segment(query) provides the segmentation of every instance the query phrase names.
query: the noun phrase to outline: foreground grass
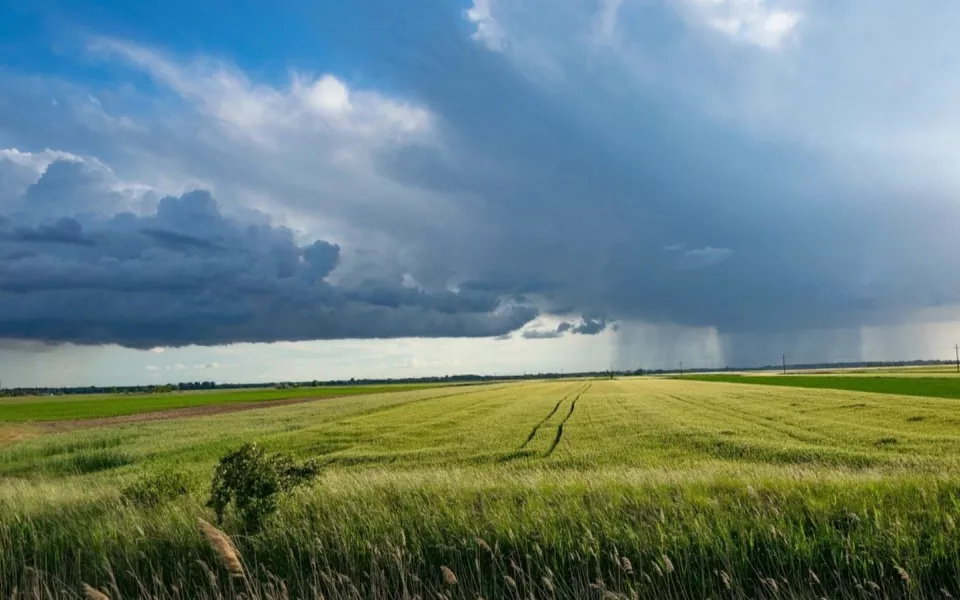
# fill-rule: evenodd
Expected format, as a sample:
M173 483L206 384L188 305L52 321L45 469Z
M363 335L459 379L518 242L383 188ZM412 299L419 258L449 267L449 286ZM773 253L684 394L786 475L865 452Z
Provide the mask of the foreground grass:
M250 577L260 584L277 576L293 597L405 597L417 595L428 597L598 597L605 592L646 597L820 597L875 597L866 591L881 590L888 597L957 595L960 543L954 526L960 515L957 481L908 478L892 483L825 472L797 472L791 477L759 471L745 477L719 469L711 473L676 473L665 478L656 472L518 473L496 476L477 470L426 471L329 473L319 484L288 501L272 524L255 536L234 535ZM81 581L117 592L115 596L152 595L194 597L213 597L232 584L213 551L197 531L195 518L210 516L192 499L151 512L127 505L115 494L93 490L50 496L51 488L25 486L6 496L21 508L5 508L0 529L0 587L5 595L32 588L37 569L46 584L78 589ZM441 565L455 573L457 586L446 584ZM217 581L212 589L208 569Z
M161 393L153 394L115 394L88 396L73 396L10 398L0 399L0 422L54 421L111 417L184 408L273 401L301 398L327 398L424 389L437 386L433 384L390 384L386 385L329 386L288 389L251 389Z
M421 598L527 598L886 597L941 598L960 594L960 478L958 474L960 404L944 399L882 396L840 391L640 379L509 384L458 389L435 389L339 399L225 415L47 435L0 447L0 597L76 597L83 581L106 590L111 597L208 598L230 597ZM224 525L243 555L246 577L230 577L196 526L196 518L212 519L204 503L215 458L246 439L322 461L326 468L318 483L289 497L264 531L250 535L229 519ZM171 468L189 475L192 493L158 508L139 507L125 500L121 489L140 475Z
M960 399L960 377L954 373L954 377L938 376L923 377L865 376L841 375L843 376L805 375L757 376L727 375L707 375L687 376L690 380L713 382L736 383L817 389L827 389L892 394L912 396Z

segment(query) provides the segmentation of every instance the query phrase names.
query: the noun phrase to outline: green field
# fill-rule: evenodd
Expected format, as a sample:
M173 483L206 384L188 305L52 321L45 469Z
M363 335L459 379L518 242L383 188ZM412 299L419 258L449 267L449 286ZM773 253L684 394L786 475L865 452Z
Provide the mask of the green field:
M684 379L709 382L739 383L743 384L840 390L927 397L934 397L960 399L960 377L932 376L895 376L893 371L890 375L872 375L866 376L861 374L823 375L704 375L688 376Z
M391 384L385 385L328 386L279 389L236 389L146 394L119 394L72 396L39 396L0 399L0 422L54 421L111 417L185 408L246 403L265 402L298 398L324 398L414 390L435 387L435 384Z
M616 380L532 382L418 390L342 398L210 416L100 427L40 435L0 447L0 596L75 598L83 581L101 588L113 597L206 598L244 596L248 598L679 598L960 597L960 403L948 398L882 395L854 391L628 377ZM204 504L216 458L246 441L320 461L324 469L316 483L293 494L261 532L244 534L236 521L224 523L245 560L246 578L230 578L196 527L196 518L213 519ZM192 492L159 508L141 508L125 500L121 490L141 475L172 469L189 475Z

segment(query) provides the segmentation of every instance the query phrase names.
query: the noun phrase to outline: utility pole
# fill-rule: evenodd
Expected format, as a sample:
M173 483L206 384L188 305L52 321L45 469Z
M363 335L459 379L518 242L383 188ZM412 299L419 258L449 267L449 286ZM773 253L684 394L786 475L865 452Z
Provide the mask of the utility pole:
M785 354L785 352L782 356L783 366L783 373L785 376L786 372Z
M681 361L679 362L680 368L680 376L682 379L683 375L683 362Z
M957 363L957 372L960 373L960 344L956 344L955 347L956 354L957 360L956 365Z

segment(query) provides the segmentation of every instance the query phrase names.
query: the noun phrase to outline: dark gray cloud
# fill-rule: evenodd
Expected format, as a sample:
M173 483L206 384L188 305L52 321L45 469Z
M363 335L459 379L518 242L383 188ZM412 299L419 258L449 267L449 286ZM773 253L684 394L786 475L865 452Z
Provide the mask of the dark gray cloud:
M71 218L61 218L50 224L45 224L34 227L16 227L9 231L0 230L0 240L14 243L18 242L25 243L46 243L91 246L95 244L94 240L83 235L82 227L79 222ZM0 220L0 229L6 225Z
M589 335L596 335L606 330L608 326L615 327L617 324L609 322L606 318L595 316L586 316L578 322L561 322L553 333L553 337L558 337L565 333Z
M789 345L800 347L841 336L813 336L806 333L904 322L922 308L956 303L959 280L954 270L932 269L931 257L960 253L960 239L952 233L960 211L947 188L926 178L912 164L884 161L889 173L863 172L878 156L837 140L848 131L837 122L847 103L813 114L796 104L777 106L775 126L758 126L740 111L717 119L717 105L727 110L733 96L724 85L767 94L747 77L790 67L816 68L820 86L834 95L844 88L843 73L830 66L839 58L860 65L859 39L843 36L858 27L851 14L843 14L833 30L816 29L809 39L831 39L831 50L801 44L776 53L753 47L734 47L720 56L714 40L697 39L680 28L669 4L621 8L618 49L570 45L583 21L562 13L542 22L532 17L538 10L505 2L499 25L517 43L496 50L458 33L456 17L432 20L430 36L418 31L385 44L370 66L444 119L444 155L408 147L380 156L384 171L425 188L436 186L483 198L489 218L463 238L473 247L471 268L493 281L551 281L543 295L550 308L608 315L610 319L717 328L725 337L724 353L737 364L749 364L770 352L749 349ZM884 43L915 53L914 40L897 34L895 22L874 23L892 35ZM899 142L893 132L881 131L883 121L865 123L861 114L851 136L870 130L890 143ZM649 60L657 71L654 81L633 77L628 59ZM941 42L948 33L917 12L910 22L930 28ZM589 321L568 330L591 334L603 328L604 320ZM641 22L671 23L659 36L649 36ZM816 83L790 81L798 93L816 96ZM663 44L664 36L685 41L682 56ZM948 71L960 73L960 55L950 51ZM814 129L794 131L791 119L806 122ZM684 73L685 82L668 79L672 68ZM817 122L838 124L831 132L816 129ZM831 7L817 3L811 10L830 13ZM550 68L531 58L541 52ZM912 107L898 113L913 118Z
M586 317L579 323L573 325L570 329L571 332L577 334L594 335L603 331L607 328L608 324L607 320L599 317Z
M66 217L34 225L17 225L32 218L25 214L4 215L0 228L0 337L53 343L114 344L138 348L243 342L348 338L496 336L517 329L536 316L536 310L517 304L505 305L497 293L473 289L431 293L402 286L399 282L369 281L354 287L337 286L324 281L340 261L339 246L320 240L300 247L291 230L262 223L248 224L223 215L213 197L203 190L176 197L164 197L154 213ZM43 207L42 213L58 199L47 196L70 192L69 174L88 176L84 170L62 169L56 161L47 169L57 172L58 186L46 186L44 177L12 205ZM72 204L75 211L96 203L105 191L84 178L90 193Z

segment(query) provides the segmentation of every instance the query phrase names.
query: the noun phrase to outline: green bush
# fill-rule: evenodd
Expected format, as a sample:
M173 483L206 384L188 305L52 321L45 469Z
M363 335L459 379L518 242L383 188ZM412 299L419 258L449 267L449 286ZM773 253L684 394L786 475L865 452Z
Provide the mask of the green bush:
M317 476L320 467L312 460L298 465L288 454L266 455L262 449L251 443L246 443L238 449L223 456L215 470L211 487L211 497L206 505L215 511L217 522L222 524L228 507L232 502L234 511L247 531L259 530L265 520L276 511L280 497Z
M183 474L170 471L165 471L145 476L123 490L123 497L140 506L153 507L175 499L189 493L189 482Z

